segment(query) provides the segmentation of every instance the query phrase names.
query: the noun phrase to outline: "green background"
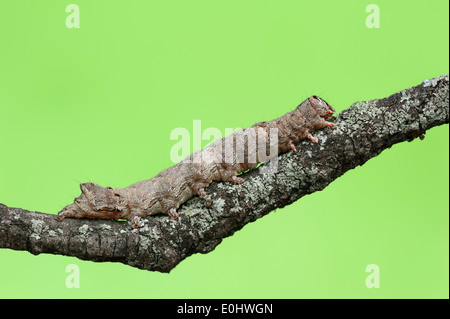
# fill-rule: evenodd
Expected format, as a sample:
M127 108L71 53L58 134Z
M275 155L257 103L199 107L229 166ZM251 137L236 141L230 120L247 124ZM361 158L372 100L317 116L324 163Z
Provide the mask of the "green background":
M123 187L151 177L172 164L168 153L175 142L168 139L172 130L180 126L192 131L192 120L202 120L202 129L247 127L258 121L273 119L291 110L306 97L317 93L340 112L355 101L381 98L449 71L448 1L261 1L149 1L59 0L49 1L1 0L0 9L0 202L10 206L55 214L80 194L78 183L92 181L104 186ZM449 165L448 129L447 125L429 130L425 139L397 145L338 179L323 191L315 193L248 225L225 240L211 254L190 256L169 274L148 272L117 263L93 263L70 257L47 255L34 256L26 252L0 249L0 297L207 298L449 298ZM374 2L380 7L380 29L367 29L365 7ZM66 265L75 263L80 267L80 289L66 289ZM65 8L72 2L80 7L80 29L67 29ZM368 264L377 264L380 269L380 289L368 289L365 285Z

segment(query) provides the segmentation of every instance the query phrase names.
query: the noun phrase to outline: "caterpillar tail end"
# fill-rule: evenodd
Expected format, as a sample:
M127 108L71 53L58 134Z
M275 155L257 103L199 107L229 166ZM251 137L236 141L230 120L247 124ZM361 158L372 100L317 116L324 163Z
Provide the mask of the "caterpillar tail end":
M74 204L70 204L64 208L57 214L57 218L59 221L63 221L66 218L71 217L78 218L82 218L83 216L81 215L83 215L79 208Z

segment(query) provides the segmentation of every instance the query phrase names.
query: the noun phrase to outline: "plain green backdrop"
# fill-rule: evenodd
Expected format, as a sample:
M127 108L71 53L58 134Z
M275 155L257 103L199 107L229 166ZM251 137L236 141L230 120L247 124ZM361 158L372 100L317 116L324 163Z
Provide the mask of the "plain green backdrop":
M355 101L381 98L449 71L449 1L374 0L334 1L202 1L10 0L0 1L0 202L10 206L55 214L80 194L79 183L93 181L103 186L122 187L152 177L172 164L169 150L176 143L168 138L173 128L182 127L192 131L193 120L201 120L202 128L215 127L224 132L226 128L247 127L258 121L273 119L291 110L306 97L316 94L326 99L339 112ZM449 131L446 125L428 131L425 140L399 144L341 177L324 190L310 195L247 226L222 242L212 253L188 257L169 274L144 271L117 263L94 263L70 257L47 255L34 256L26 252L0 249L0 297L113 298L449 298ZM80 28L67 29L65 8L72 2L80 7ZM366 28L366 5L376 3L380 10L380 28ZM66 288L66 267L74 263L80 268L80 288ZM380 288L367 288L365 284L368 264L377 264L380 270Z

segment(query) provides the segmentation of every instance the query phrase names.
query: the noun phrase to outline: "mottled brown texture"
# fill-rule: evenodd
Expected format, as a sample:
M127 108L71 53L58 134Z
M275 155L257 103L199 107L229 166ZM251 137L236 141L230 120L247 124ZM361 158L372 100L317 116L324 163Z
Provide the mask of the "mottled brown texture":
M324 120L334 114L334 109L323 100L315 95L304 101L294 110L275 120L257 123L250 128L238 130L229 136L215 141L205 148L192 154L176 165L166 169L150 180L138 182L126 188L104 188L94 183L84 183L80 185L82 193L72 204L65 207L59 214L61 220L67 217L99 219L127 219L132 221L132 227L142 227L141 217L152 215L163 212L168 214L173 219L179 218L176 212L179 206L195 195L202 197L206 196L205 188L215 181L231 182L239 184L245 181L238 174L250 169L254 169L258 163L268 160L292 149L296 150L294 144L308 137L317 142L310 134L314 130L335 125ZM276 138L271 138L274 133Z
M212 203L209 208L196 196L179 207L180 217L174 221L161 214L142 218L143 227L136 229L129 228L129 222L118 222L107 220L67 219L63 222L58 221L55 215L27 211L19 208L13 208L0 204L0 248L29 251L33 254L48 253L75 256L83 260L117 262L152 271L168 272L184 259L192 254L210 252L226 237L253 221L276 209L287 205L308 194L321 190L349 170L361 165L384 150L399 142L407 141L419 136L432 127L449 123L449 76L445 75L434 79L426 80L420 85L401 91L383 99L357 102L339 114L334 121L337 126L331 129L321 130L315 133L319 144L305 140L296 145L298 152L286 152L278 157L278 170L263 172L273 159L243 175L245 182L240 184L213 182L206 190ZM416 169L426 169L425 165Z

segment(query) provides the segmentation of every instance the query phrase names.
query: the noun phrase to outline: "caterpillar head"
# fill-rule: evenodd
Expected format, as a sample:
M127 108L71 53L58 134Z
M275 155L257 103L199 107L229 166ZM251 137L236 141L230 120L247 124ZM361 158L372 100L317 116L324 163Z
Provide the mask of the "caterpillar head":
M327 118L331 117L335 111L333 107L332 107L324 100L317 96L313 96L308 99L311 105L318 114L321 117L326 119Z

